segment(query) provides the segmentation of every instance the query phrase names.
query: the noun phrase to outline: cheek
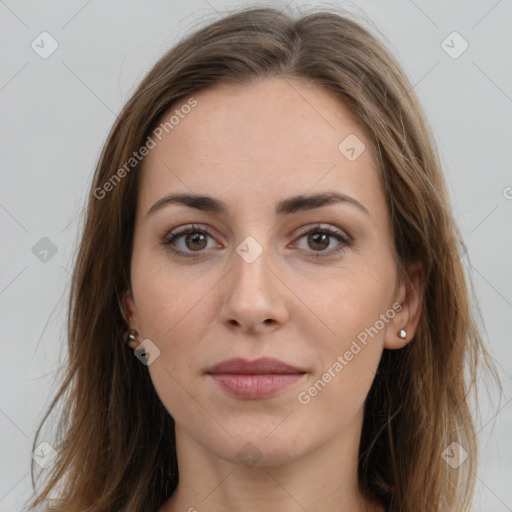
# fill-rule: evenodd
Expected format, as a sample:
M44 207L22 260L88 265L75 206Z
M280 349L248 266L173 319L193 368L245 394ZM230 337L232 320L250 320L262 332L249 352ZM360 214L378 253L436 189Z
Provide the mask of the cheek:
M390 296L367 283L366 287L359 281L357 286L337 287L329 307L321 309L325 322L335 334L315 338L314 351L318 359L318 370L298 391L297 400L302 410L310 417L323 417L324 428L334 433L343 428L360 413L375 376L382 353L385 332L392 315L385 316L389 306Z
M201 303L215 284L215 280L203 271L191 272L189 270L181 271L169 265L168 258L164 253L156 255L148 249L142 249L134 254L132 265L132 285L141 326L144 336L167 345L181 342L177 334L184 324L191 324L191 318L197 320L198 316L197 309L201 307Z
M207 287L196 286L184 292L175 280L167 286L163 279L159 278L152 282L148 280L146 290L142 289L138 301L138 308L144 337L151 339L160 348L160 360L170 372L184 372L188 371L197 351L197 344L206 334L210 320L212 306L208 307Z
M381 345L387 326L394 315L394 311L390 311L394 293L393 270L372 272L370 268L365 269L349 270L338 279L325 279L321 284L317 281L308 283L308 287L303 287L303 296L308 297L308 304L313 311L317 312L325 327L324 332L330 335L317 338L322 347L338 352L350 349L351 340L359 339L362 343L367 342L366 348L371 348L369 341L374 341L373 345Z
M197 280L191 287L190 280L175 272L171 274L164 263L158 261L134 254L132 265L132 284L142 336L152 341L161 352L148 369L158 392L164 388L167 396L178 385L174 379L181 381L179 374L189 372L196 349L194 340L201 339L205 323L198 320L204 318L204 299L211 285L207 280Z
M191 398L197 394L191 383L198 373L197 362L198 346L208 327L206 305L201 298L207 293L208 287L195 286L187 293L186 283L180 283L179 279L174 278L172 283L165 280L162 276L155 273L153 278L145 280L144 287L140 288L138 306L145 337L150 339L160 349L160 355L147 367L156 392L167 410L176 421L183 422L197 414L197 406Z
M393 291L393 268L385 272L382 267L373 271L369 268L355 272L348 272L338 280L325 281L322 295L318 293L319 283L312 283L310 293L304 290L313 311L318 311L324 327L315 330L313 349L319 361L316 379L321 379L315 389L306 390L309 396L324 395L320 402L326 400L346 404L352 402L354 406L363 401L371 385L381 357L386 331L395 314L392 307Z
M185 381L198 374L197 359L201 341L205 338L214 318L216 303L213 298L220 278L203 270L180 272L170 268L164 258L157 258L141 251L139 255L135 254L132 263L132 285L140 323L142 336L151 340L160 350L159 356L148 368L156 389L168 407L185 393L180 384L186 385Z

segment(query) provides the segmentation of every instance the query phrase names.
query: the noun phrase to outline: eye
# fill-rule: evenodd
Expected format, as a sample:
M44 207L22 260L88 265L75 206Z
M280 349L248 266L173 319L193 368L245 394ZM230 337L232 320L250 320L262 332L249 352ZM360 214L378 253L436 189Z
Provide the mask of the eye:
M319 223L313 226L302 228L300 239L306 238L306 243L312 250L305 249L304 251L314 258L331 257L336 255L347 247L351 245L349 236L342 231L328 226L323 228ZM338 243L335 247L329 250L325 250L330 246L334 238Z
M168 246L169 250L174 254L181 257L200 257L204 249L208 248L208 237L212 238L210 232L206 229L192 225L172 231L168 234L162 243L163 245ZM182 242L180 247L179 241Z

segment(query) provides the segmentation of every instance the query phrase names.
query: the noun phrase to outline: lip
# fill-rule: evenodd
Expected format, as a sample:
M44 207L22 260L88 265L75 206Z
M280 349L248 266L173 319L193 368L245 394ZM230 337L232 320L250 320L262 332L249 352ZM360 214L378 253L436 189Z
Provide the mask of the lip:
M237 358L226 360L211 367L205 373L210 376L219 387L228 394L237 398L256 399L274 395L280 391L302 380L307 371L290 365L274 358L263 357L253 361Z
M243 374L247 375L270 374L280 374L301 373L305 373L306 371L287 364L277 359L268 357L264 357L251 361L241 358L234 358L217 363L207 370L206 373L213 374Z

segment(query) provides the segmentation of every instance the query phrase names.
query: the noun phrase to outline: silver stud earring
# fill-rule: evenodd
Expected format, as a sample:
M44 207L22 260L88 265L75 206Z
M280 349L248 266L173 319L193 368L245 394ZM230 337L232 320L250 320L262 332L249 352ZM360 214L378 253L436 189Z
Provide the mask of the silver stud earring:
M398 334L398 336L402 339L406 339L407 335L406 331L403 329L401 329Z

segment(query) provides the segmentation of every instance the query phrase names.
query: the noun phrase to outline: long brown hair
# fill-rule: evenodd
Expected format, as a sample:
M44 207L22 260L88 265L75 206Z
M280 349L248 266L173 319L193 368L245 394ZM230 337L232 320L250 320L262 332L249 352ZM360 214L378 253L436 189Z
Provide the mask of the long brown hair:
M129 274L140 162L130 160L148 140L164 113L172 106L205 88L224 81L244 84L270 76L303 80L322 86L346 103L369 133L380 160L400 269L417 260L423 264L425 283L422 314L416 337L401 350L385 350L366 402L358 471L361 493L384 504L387 511L467 511L471 499L476 463L475 429L468 405L469 391L475 386L477 362L486 355L473 311L469 283L458 247L460 236L452 216L441 165L430 129L412 86L392 55L371 33L347 13L321 10L289 16L272 7L251 7L232 12L191 34L165 54L145 77L116 120L101 155L93 180L71 285L68 318L68 342L69 360L59 389L39 427L33 444L36 448L40 430L57 403L65 401L53 443L59 455L46 472L48 483L31 504L31 508L52 498L50 510L70 512L156 511L170 497L179 482L173 419L160 402L145 367L121 341L126 328L119 301L130 287ZM453 468L443 459L443 451L456 441L470 456L459 468Z

